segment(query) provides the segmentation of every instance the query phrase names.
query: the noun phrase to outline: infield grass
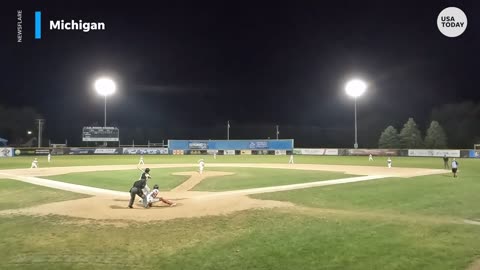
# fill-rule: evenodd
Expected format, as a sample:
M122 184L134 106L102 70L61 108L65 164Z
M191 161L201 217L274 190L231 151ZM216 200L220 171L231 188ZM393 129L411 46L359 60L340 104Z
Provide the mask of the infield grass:
M138 170L118 170L114 171L101 171L91 172L73 173L44 177L49 179L64 182L88 186L119 191L129 191L135 181L139 179L141 172ZM195 168L190 168L176 168L156 169L152 169L150 173L152 177L148 182L149 187L152 188L154 184L158 184L160 190L170 190L187 180L189 176L174 175L171 173L178 172L191 171Z
M44 187L9 179L0 179L0 210L22 208L48 203L70 200L84 198L91 196Z
M273 186L328 180L340 178L353 177L352 175L336 172L293 170L285 170L261 168L208 168L212 171L232 172L235 175L209 177L205 179L192 189L198 191L222 191ZM48 179L77 184L108 189L123 191L129 190L132 185L134 179L138 178L138 170L106 171L75 173L71 173L62 175L48 176ZM186 168L151 169L152 179L148 181L150 188L154 183L159 184L161 190L170 190L184 182L190 176L176 176L171 174L175 172L180 172L195 171L196 168Z

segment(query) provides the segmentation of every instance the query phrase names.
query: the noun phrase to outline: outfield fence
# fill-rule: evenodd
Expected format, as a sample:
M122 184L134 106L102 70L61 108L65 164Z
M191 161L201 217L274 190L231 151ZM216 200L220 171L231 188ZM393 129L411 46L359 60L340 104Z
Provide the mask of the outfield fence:
M303 148L281 149L273 149L276 144L272 144L271 148L260 149L255 147L267 147L263 144L258 144L252 145L250 149L213 149L209 148L210 144L198 144L193 143L182 149L159 147L84 147L26 148L0 147L0 158L6 158L16 156L45 156L49 154L57 156L64 155L215 155L293 155L320 156L366 156L370 155L377 156L424 157L439 157L480 158L480 150L464 149L350 149L328 148Z

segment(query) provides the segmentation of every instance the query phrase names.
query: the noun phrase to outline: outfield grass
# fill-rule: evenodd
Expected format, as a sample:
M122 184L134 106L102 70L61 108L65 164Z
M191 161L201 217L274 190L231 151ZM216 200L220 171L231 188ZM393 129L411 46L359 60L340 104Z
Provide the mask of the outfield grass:
M458 178L453 178L451 174L422 176L407 179L393 178L342 185L337 185L256 195L252 197L292 202L311 207L366 210L372 209L400 213L412 213L434 215L445 215L480 220L480 178L480 160L462 160Z
M13 217L0 217L0 253L2 257L0 268L5 269L171 269L196 269L349 269L406 269L439 270L464 269L478 253L480 243L476 237L480 232L480 226L464 225L381 222L374 220L328 217L276 212L271 210L241 211L225 216L182 219L144 224L131 223L125 227L84 223L75 226L75 219L54 216L44 217L17 216Z
M48 203L89 197L91 196L80 194L34 185L19 181L7 179L0 179L0 210L21 208L33 206Z
M129 191L135 181L139 179L140 173L138 170L118 170L116 171L99 171L91 172L73 173L44 177L52 180L94 187L119 191ZM170 190L179 185L189 178L189 176L173 175L171 174L175 172L182 172L192 170L195 168L190 168L177 168L155 169L151 169L150 173L152 177L148 182L149 187L152 188L154 184L158 184L160 190Z
M150 156L144 156L146 164L187 163L197 163L198 159L203 158L208 166L209 163L288 163L289 156L244 155L242 156L222 156L218 155L216 160L212 156L180 155L154 155ZM52 156L52 163L47 163L47 156L38 156L40 167L54 167L75 166L98 165L123 165L128 164L133 165L138 164L139 156L117 155L109 155L87 156L74 155L72 156ZM305 156L297 155L295 158L295 163L313 164L327 164L350 165L373 166L386 166L386 157L375 157L375 161L369 162L367 157L358 157L354 156L350 157L342 156ZM440 168L443 168L443 162L441 158L425 158L419 157L415 158L409 157L392 157L394 167ZM0 169L17 168L29 168L34 156L21 156L10 158L0 158ZM464 162L476 161L469 159L458 159L461 167ZM480 164L480 159L478 159L476 164Z
M294 170L285 170L261 168L208 168L208 170L216 171L233 172L236 174L228 176L221 176L206 178L196 186L195 186L193 190L202 191L224 191L275 186L329 180L341 178L353 177L354 176L338 172L318 171Z

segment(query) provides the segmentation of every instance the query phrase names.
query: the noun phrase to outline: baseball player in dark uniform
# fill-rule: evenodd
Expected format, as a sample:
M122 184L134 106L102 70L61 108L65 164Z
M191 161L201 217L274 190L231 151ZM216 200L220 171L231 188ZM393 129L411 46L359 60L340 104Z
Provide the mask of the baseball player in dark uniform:
M443 158L444 164L444 169L449 169L449 165L448 164L449 159L445 154Z
M128 207L133 209L133 203L135 199L136 194L137 195L142 198L143 204L146 209L148 206L148 201L145 194L143 190L147 185L147 180L151 178L150 173L149 175L150 169L146 168L144 172L142 174L139 180L135 181L131 189L130 190L130 196L131 196Z

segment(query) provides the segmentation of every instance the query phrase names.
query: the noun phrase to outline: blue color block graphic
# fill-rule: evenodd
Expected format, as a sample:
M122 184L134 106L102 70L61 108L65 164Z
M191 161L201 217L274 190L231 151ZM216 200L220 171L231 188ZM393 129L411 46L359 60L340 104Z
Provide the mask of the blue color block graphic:
M41 13L40 11L36 11L35 14L35 39L41 39Z

